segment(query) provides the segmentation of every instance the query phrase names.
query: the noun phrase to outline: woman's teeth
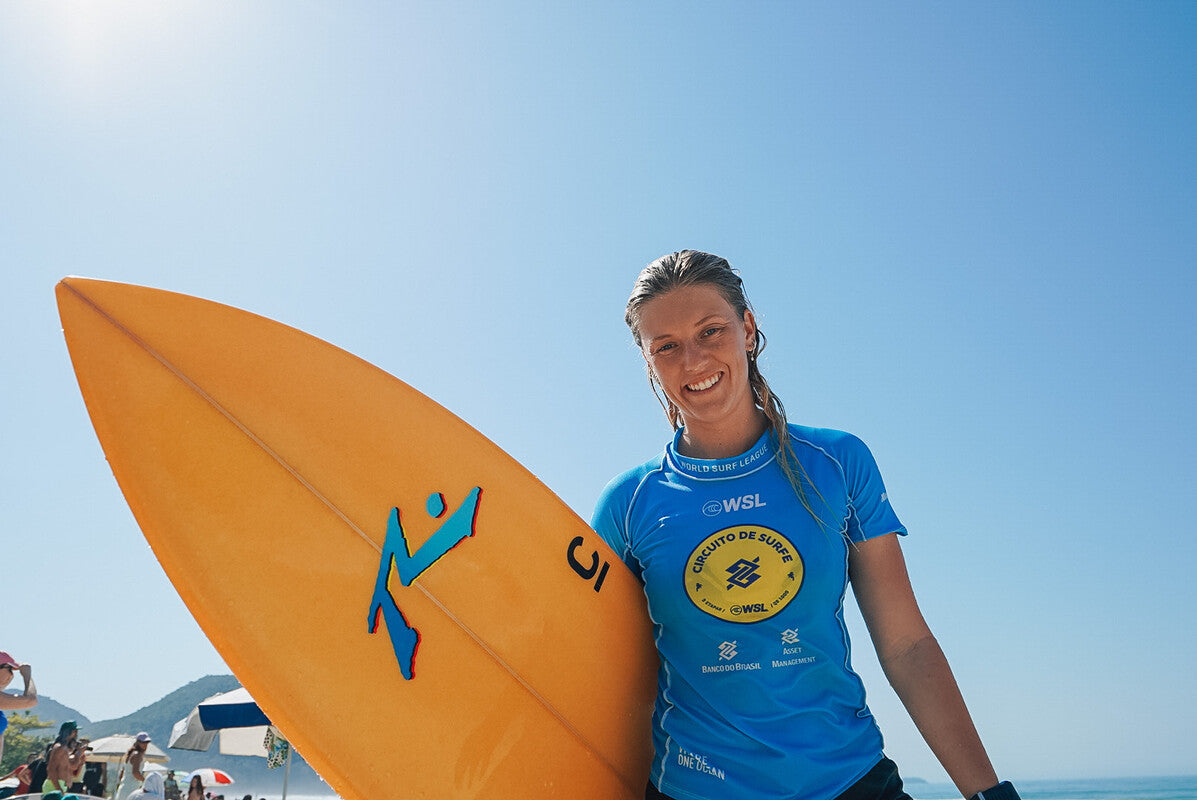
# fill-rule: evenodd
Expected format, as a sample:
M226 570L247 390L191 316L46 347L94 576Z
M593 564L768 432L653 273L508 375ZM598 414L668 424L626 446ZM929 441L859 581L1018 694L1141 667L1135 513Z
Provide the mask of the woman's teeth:
M687 384L687 389L694 391L702 391L710 388L719 382L721 378L721 372L699 383L693 384Z

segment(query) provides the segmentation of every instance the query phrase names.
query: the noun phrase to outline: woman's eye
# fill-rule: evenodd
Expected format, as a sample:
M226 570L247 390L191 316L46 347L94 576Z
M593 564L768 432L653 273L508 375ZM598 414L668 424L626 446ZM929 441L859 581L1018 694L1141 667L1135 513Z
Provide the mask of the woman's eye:
M722 331L722 327L713 327L706 329L703 333L703 335L708 337L716 334Z

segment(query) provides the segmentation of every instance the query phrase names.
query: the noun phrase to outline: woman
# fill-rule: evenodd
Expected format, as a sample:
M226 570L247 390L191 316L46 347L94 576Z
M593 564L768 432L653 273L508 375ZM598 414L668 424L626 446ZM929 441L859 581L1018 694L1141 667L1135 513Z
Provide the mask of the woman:
M145 754L151 741L149 734L143 731L137 734L131 746L126 753L118 778L118 786L114 796L116 800L128 800L134 791L141 787L146 778L143 768Z
M5 712L26 710L35 706L38 702L37 691L32 679L30 665L22 665L6 652L0 651L0 759L3 755L4 735L8 725L8 720ZM18 671L23 678L24 688L21 695L12 695L4 691L13 680Z
M201 775L193 775L190 780L186 800L205 800L204 790Z
M653 729L655 754L646 798L717 800L724 798L802 798L806 800L906 800L895 764L883 756L881 734L865 703L863 684L853 671L841 600L850 581L886 675L930 746L964 797L1003 800L1019 797L1009 782L999 784L945 659L915 603L897 537L907 533L892 510L872 455L860 440L846 433L791 425L756 363L765 342L737 275L723 258L685 250L660 258L641 271L624 317L647 364L650 382L676 432L664 454L615 478L601 496L592 524L644 583L661 662Z

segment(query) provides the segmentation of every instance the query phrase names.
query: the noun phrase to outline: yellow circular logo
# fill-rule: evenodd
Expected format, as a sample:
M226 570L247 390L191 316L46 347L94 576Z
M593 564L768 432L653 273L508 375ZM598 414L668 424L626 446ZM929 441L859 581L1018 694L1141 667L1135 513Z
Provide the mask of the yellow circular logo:
M760 526L746 525L726 528L711 535L698 545L687 560L685 580L687 595L699 609L722 620L740 623L753 623L772 617L786 607L796 595L803 581L804 569L801 557L791 542L777 531Z

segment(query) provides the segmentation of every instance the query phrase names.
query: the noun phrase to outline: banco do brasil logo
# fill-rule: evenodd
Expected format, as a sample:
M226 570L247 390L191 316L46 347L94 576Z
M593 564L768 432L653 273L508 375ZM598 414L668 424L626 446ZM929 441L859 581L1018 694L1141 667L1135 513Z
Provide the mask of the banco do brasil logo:
M719 619L741 623L752 623L772 617L786 607L797 594L803 581L804 567L799 553L790 541L777 531L761 526L744 525L725 528L709 536L696 547L687 560L685 578L687 595L699 609Z

